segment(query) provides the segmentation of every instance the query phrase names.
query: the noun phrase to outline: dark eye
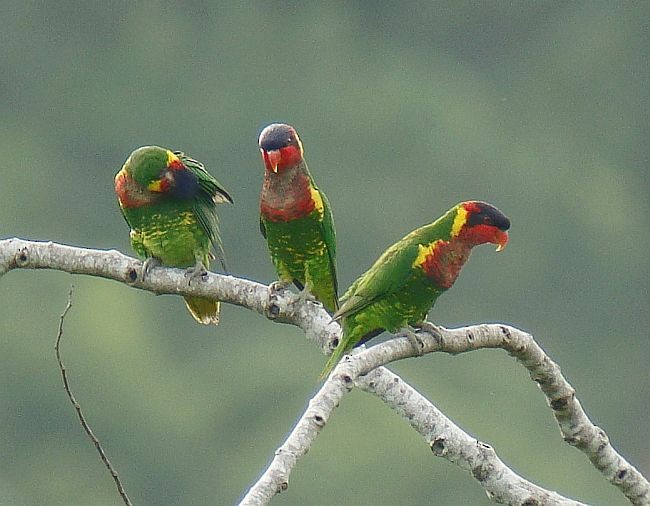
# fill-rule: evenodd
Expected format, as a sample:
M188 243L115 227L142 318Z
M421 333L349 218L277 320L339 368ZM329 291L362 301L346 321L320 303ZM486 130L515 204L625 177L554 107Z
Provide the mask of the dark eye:
M484 215L483 218L483 224L488 225L493 225L493 222L491 217L487 215Z

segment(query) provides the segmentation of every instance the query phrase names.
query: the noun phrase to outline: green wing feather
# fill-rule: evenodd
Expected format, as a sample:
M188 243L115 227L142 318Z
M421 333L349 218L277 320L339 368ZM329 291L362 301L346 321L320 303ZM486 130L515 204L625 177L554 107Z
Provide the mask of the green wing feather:
M366 273L354 282L344 295L342 299L343 303L333 316L333 320L339 320L364 308L401 288L405 283L412 271L412 264L418 253L418 243L408 244L405 239L395 244L384 253Z
M263 218L260 214L259 225L260 231L264 239L267 239L267 234L266 227L263 220Z
M323 204L323 219L320 226L322 235L326 246L327 253L329 258L330 272L333 282L335 297L337 305L336 309L338 310L338 281L336 269L336 236L332 213L329 201L324 192L323 192L315 186L314 187L321 197Z
M367 272L351 285L342 298L343 303L333 317L336 321L364 308L385 296L393 293L401 288L406 282L412 271L412 265L419 252L419 245L429 244L437 240L449 237L451 228L450 217L455 215L455 207L433 223L419 228L413 231L385 251Z
M233 199L225 189L205 168L203 164L179 151L174 152L185 166L197 176L200 190L194 198L194 202L193 211L202 229L206 234L217 253L223 268L226 270L225 261L225 257L222 240L220 236L218 220L215 210L215 204L227 202L233 203Z

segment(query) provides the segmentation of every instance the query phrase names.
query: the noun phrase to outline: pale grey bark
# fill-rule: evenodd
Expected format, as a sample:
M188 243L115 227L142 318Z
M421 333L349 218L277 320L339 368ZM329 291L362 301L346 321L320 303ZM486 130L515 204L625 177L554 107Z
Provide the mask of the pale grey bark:
M344 393L355 385L376 395L407 420L427 441L435 455L443 457L471 472L494 501L507 504L579 504L524 480L504 465L489 446L477 441L457 427L415 390L381 365L417 354L407 338L396 338L361 352L341 362L316 396L264 475L251 489L244 500L244 504L265 504L279 491L287 487L289 473L300 456L304 455ZM47 242L8 239L0 241L0 277L11 269L53 269L71 273L98 276L122 282L134 287L158 293L205 296L249 308L274 320L298 326L326 352L340 338L340 328L318 304L300 301L296 295L270 292L267 286L244 279L210 273L199 282L189 285L183 269L153 268L144 281L140 278L142 262L115 251L84 249ZM505 325L479 325L457 329L442 329L441 339L420 332L425 352L459 353L482 348L503 348L527 368L546 396L565 440L585 453L597 469L635 505L650 505L650 483L612 447L604 431L592 424L575 396L575 392L561 374L558 366L546 355L529 334Z
M471 437L450 420L429 401L394 373L383 367L373 368L387 356L379 345L355 354L339 364L318 392L310 401L307 409L285 441L276 451L273 459L263 474L251 488L239 504L243 506L267 505L274 495L286 489L290 473L300 459L308 450L345 394L355 386L376 395L411 424L416 431L421 434L435 455L446 459L464 469L481 484L490 499L497 503L513 505L548 505L577 506L583 504L537 486L518 475L504 464L490 446Z

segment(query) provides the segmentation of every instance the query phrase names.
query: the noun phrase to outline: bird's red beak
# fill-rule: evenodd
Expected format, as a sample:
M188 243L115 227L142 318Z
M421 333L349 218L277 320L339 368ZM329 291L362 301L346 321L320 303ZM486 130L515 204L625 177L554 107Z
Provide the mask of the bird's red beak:
M509 236L507 232L501 230L497 230L495 237L494 243L498 245L496 251L499 252L503 250L506 246L509 240Z
M262 150L263 156L264 161L267 168L277 174L278 169L278 165L281 161L282 155L280 150L272 150L268 151Z

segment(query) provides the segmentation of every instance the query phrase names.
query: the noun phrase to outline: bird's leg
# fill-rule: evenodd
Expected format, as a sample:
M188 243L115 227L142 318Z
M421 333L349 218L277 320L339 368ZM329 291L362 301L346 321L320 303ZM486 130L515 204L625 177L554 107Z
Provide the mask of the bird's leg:
M278 280L273 282L269 285L269 290L273 296L280 292L285 290L290 286L291 282L286 281L282 280Z
M143 263L141 273L141 280L144 281L148 276L153 268L157 267L162 265L161 260L156 257L148 257Z
M305 284L305 285L298 295L298 302L302 304L309 301L313 302L317 300L316 299L315 297L312 293L309 284Z
M199 279L207 274L207 269L201 260L197 259L195 265L186 269L186 275L189 279L188 280L188 285L190 285L192 281L198 278Z
M413 349L416 353L419 356L423 355L424 343L417 334L415 328L409 325L407 325L398 335L402 336L407 337Z
M413 325L422 331L431 334L438 343L442 343L443 338L442 335L443 331L441 327L438 326L426 321L423 321Z

